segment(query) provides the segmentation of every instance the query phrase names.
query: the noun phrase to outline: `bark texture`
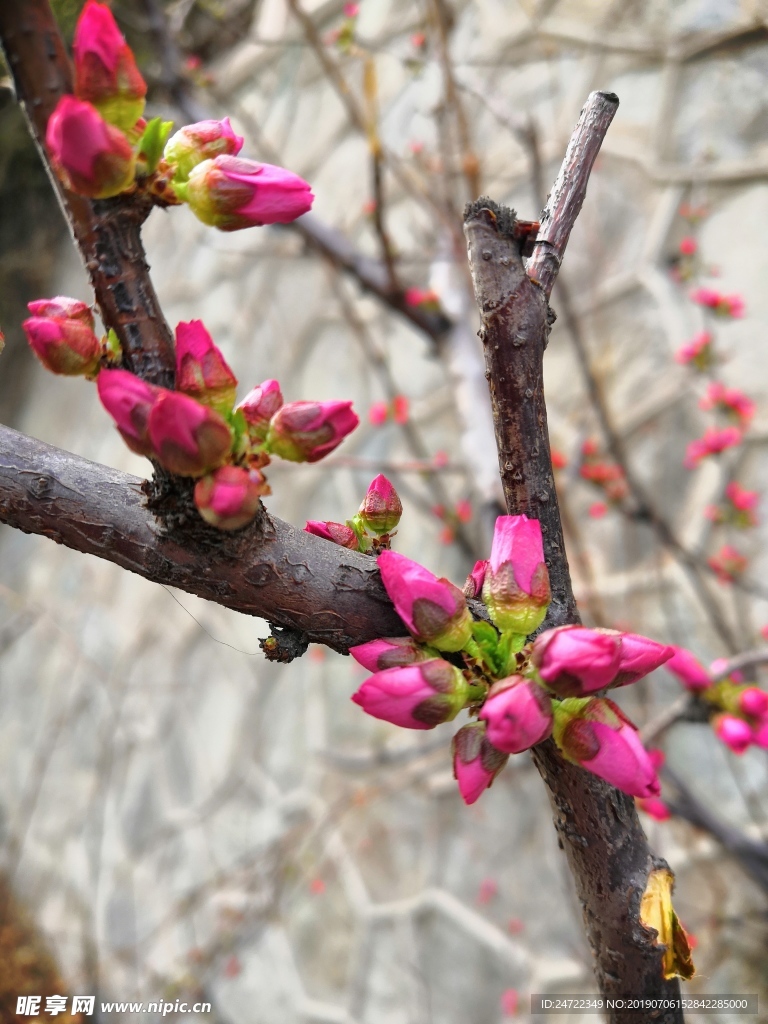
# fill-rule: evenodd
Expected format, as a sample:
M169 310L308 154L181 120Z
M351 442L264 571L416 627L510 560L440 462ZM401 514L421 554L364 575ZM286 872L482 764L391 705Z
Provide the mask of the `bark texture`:
M152 581L176 587L244 613L263 617L273 623L299 631L307 638L343 653L355 644L382 636L408 634L385 591L373 559L310 535L266 514L251 526L228 535L207 526L196 515L189 525L162 530L146 507L140 479L88 461L0 425L0 520L25 532L43 535L67 546L111 561Z

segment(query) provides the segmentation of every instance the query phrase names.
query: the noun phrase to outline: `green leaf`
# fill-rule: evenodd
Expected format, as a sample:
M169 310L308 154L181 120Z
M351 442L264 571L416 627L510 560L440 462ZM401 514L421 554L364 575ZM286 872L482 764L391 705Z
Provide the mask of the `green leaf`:
M476 641L482 646L492 650L496 648L499 638L497 631L491 624L483 620L473 621L472 628L472 634Z
M139 142L138 152L142 169L146 175L154 173L162 156L164 148L173 125L173 121L162 121L158 116L148 122Z
M106 355L110 363L119 363L122 358L122 348L118 337L114 329L109 327L106 338Z

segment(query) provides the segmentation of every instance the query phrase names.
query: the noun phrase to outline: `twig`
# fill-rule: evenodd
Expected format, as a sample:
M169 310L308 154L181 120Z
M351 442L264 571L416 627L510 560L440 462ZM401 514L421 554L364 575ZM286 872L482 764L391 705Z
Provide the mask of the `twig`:
M728 659L718 671L712 674L713 681L717 682L725 679L733 673L740 670L768 664L768 649L764 648L755 650L744 652Z
M605 136L618 107L618 98L614 93L592 92L586 102L570 140L564 161L543 213L534 252L527 265L528 275L538 282L548 299L560 268L570 234L580 211L586 194L589 177Z

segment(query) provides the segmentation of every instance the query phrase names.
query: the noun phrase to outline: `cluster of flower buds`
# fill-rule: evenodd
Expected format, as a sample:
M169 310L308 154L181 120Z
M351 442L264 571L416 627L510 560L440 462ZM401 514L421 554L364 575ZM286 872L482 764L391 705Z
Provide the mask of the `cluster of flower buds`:
M690 295L691 300L697 304L709 309L717 315L722 317L739 318L743 317L745 304L742 296L738 294L726 295L714 289L704 287L700 287L693 290Z
M98 0L87 0L77 23L74 39L75 94L62 97L47 124L46 143L54 170L68 189L94 199L110 198L139 187L166 205L186 202L202 222L228 232L256 225L290 222L309 210L314 199L309 185L298 176L282 168L238 157L244 140L235 134L227 117L221 121L209 120L186 126L168 139L172 124L156 118L147 123L143 117L147 89L132 52L121 33L108 6Z
M694 694L709 710L711 723L715 733L734 753L743 754L749 746L755 745L768 750L768 693L757 686L744 684L740 671L731 671L726 678L719 678L727 668L727 663L716 661L707 669L685 648L675 647L673 657L664 665L687 690Z
M675 358L678 363L689 366L700 373L704 373L714 366L715 359L713 348L713 335L708 331L701 331L675 353Z
M307 521L305 528L306 532L356 551L377 553L389 548L391 540L402 515L402 504L394 487L386 477L380 473L370 484L356 515L342 524L331 521Z
M736 481L730 481L725 489L725 500L723 504L707 506L706 516L715 524L733 526L739 529L751 528L757 525L757 515L755 510L759 500L759 492L746 490Z
M590 509L590 514L596 518L604 515L610 506L620 505L629 492L622 467L618 464L605 458L600 452L597 442L589 438L582 445L579 475L599 490L602 494L604 500L594 503Z
M193 499L203 519L222 530L237 530L255 518L261 497L271 492L262 471L273 454L292 461L316 462L338 446L359 422L348 401L284 403L278 382L270 379L252 390L239 406L235 406L237 379L201 321L181 322L176 329L176 391L156 386L119 367L119 348L95 335L91 308L72 298L58 297L29 304L33 316L23 323L32 350L49 370L55 373L96 377L100 399L131 451L153 459L170 473L198 480ZM392 522L394 505L371 493L360 512L371 530Z
M510 756L553 737L565 757L631 794L646 799L658 797L660 791L653 760L643 748L635 728L612 702L596 695L599 691L636 682L672 657L674 649L635 634L571 626L547 630L531 642L526 639L542 625L551 598L540 523L523 515L497 518L490 560L477 562L462 591L406 557L386 549L377 557L382 581L410 636L378 639L351 649L352 656L371 673L352 699L372 716L406 727L424 729L452 720L465 707L473 719L456 732L453 745L454 770L463 799L472 804L491 784ZM482 598L489 618L474 620L466 600Z

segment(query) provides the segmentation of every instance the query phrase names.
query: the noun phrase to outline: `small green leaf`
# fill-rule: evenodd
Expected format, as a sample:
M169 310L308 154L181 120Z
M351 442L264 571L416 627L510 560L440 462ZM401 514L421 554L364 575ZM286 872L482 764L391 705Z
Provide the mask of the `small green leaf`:
M107 359L111 363L119 363L122 358L122 348L118 337L114 329L110 328L107 333L105 346Z
M491 624L483 620L473 621L472 628L473 637L480 645L492 650L496 648L499 638L497 631Z
M148 175L154 173L162 156L164 148L173 125L173 121L162 121L158 116L149 121L142 135L138 146L139 162L144 174Z

